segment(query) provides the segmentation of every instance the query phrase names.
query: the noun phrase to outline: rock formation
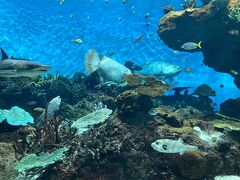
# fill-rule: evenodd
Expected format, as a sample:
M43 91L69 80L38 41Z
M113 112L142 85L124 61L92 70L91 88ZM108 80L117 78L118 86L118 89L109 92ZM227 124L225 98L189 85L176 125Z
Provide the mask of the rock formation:
M180 47L187 42L196 42L202 41L202 49L196 49L190 52L198 51L202 51L204 56L204 63L210 67L214 68L216 71L230 73L231 70L238 72L240 65L240 36L239 31L240 27L239 18L240 18L239 11L240 8L238 4L240 2L236 0L213 0L207 4L207 1L204 1L204 6L197 8L189 8L182 11L172 11L163 17L160 21L158 29L158 34L167 45L171 48L175 50L182 51L186 51ZM234 83L239 86L240 80L238 73L234 75L235 79Z

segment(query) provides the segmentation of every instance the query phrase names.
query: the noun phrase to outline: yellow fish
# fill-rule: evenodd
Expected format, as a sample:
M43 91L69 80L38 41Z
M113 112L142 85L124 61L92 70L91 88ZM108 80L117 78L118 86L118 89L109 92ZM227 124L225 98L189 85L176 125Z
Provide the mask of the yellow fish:
M81 39L75 39L71 41L78 44L82 44L83 42L83 40Z

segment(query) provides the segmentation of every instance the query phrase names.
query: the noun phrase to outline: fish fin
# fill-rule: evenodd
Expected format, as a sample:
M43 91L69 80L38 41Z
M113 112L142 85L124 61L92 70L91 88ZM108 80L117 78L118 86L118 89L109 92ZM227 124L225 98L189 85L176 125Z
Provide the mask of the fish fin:
M95 50L91 49L90 49L85 56L85 67L86 71L90 74L96 70L98 69L100 62L100 60L98 54Z
M201 45L202 41L200 41L197 45L197 47L201 49L202 48Z
M178 142L183 143L184 143L182 138L180 138L179 137Z
M2 56L1 60L9 59L8 58L8 57L4 50L1 48L1 52Z
M179 154L182 155L186 152L184 151L180 151Z

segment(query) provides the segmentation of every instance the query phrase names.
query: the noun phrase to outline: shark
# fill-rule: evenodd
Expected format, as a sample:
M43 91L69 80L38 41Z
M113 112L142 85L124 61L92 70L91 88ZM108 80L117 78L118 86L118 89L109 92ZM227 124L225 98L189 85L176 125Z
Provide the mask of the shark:
M37 62L25 59L11 57L10 59L8 56L2 48L0 48L0 49L2 56L1 60L0 61L0 77L6 78L19 77L36 77L48 71L51 67L48 65L41 64Z

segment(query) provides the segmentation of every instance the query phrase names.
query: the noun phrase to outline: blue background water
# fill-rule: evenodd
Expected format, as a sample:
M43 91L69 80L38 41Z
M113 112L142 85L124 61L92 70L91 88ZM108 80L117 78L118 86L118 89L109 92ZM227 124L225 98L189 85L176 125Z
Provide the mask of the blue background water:
M85 53L91 48L96 49L99 53L103 53L107 55L110 50L116 53L111 57L121 63L130 60L142 66L146 62L161 60L168 62L177 64L184 68L193 68L193 73L189 73L183 72L175 78L176 86L189 86L196 87L202 83L206 83L213 87L217 92L218 96L214 98L215 102L219 103L231 97L236 97L240 96L240 91L234 86L232 77L227 74L215 72L214 70L205 66L201 66L203 58L202 53L185 53L172 50L165 45L157 35L157 27L159 20L163 15L162 11L162 7L170 4L174 5L175 10L181 9L180 5L184 0L128 0L128 4L122 4L120 0L109 0L109 4L104 3L104 0L65 0L64 6L60 5L59 0L0 0L0 46L4 48L7 53L16 57L23 57L52 65L52 72L58 72L70 75L78 71L84 71L84 65L83 61ZM146 13L150 14L149 21L151 25L147 27L144 17ZM70 41L77 38L81 38L84 44L76 44ZM133 41L141 34L145 34L143 38L138 44ZM132 6L134 6L135 16L132 12ZM220 84L224 84L224 88L220 88ZM153 32L153 36L149 35ZM119 18L123 19L120 22Z

